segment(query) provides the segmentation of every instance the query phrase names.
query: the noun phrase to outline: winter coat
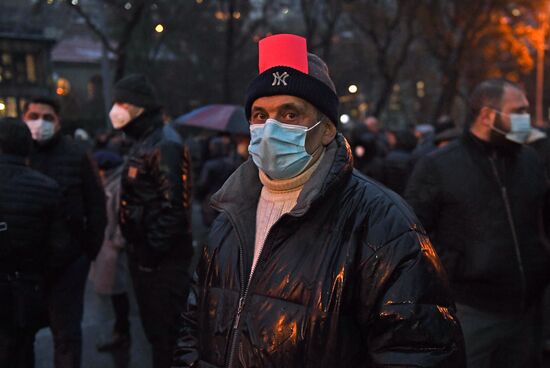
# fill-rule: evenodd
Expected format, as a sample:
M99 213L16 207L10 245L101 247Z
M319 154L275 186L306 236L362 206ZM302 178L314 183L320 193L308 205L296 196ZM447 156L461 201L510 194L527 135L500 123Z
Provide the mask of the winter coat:
M0 154L0 275L16 273L43 277L49 270L64 267L71 259L71 254L67 228L62 211L61 195L58 185L53 180L26 166L24 158L10 155Z
M95 292L106 295L119 294L127 291L127 269L125 263L121 258L125 255L120 253L124 249L125 241L120 230L118 217L120 198L120 178L123 167L121 165L105 173L106 175L104 187L106 196L107 224L105 231L104 241L96 260L92 263L90 271L90 279L94 285Z
M387 156L385 157L383 167L383 177L382 182L389 188L401 195L402 195L406 187L408 179L413 169L413 157L412 153L402 150L397 150L397 149L389 152Z
M548 258L542 246L541 237L540 215L547 189L541 164L533 150L519 145L515 151L496 151L489 144L478 139L467 132L463 137L426 157L418 163L409 181L405 196L428 231L448 273L456 302L493 312L517 313L536 302L540 298L548 277Z
M141 115L124 127L124 132L136 140L128 155L121 178L120 226L124 236L128 243L128 251L131 258L144 267L153 268L157 267L163 259L173 259L190 258L193 252L189 213L190 205L190 166L188 150L181 143L165 135L162 126L162 118L159 111L150 111Z
M234 158L230 157L217 157L206 161L202 168L200 176L196 186L197 198L201 200L201 210L203 223L207 226L211 225L218 213L209 205L211 196L221 188L224 183L235 170L239 166Z
M90 154L81 146L70 138L57 133L50 141L43 144L36 145L30 158L31 167L55 180L60 186L65 206L64 210L69 226L69 234L73 248L73 259L77 259L81 254L85 253L92 259L96 258L102 243L106 224L105 199L103 188L97 170Z
M179 367L380 367L385 366L464 367L463 339L439 259L413 213L400 197L353 169L350 149L343 136L339 135L328 148L320 165L305 186L293 210L279 219L269 231L255 271L248 285L254 251L256 210L262 186L258 178L258 171L251 160L246 161L213 197L212 203L221 213L213 224L207 246L203 250L186 312L182 316L182 323L173 365Z

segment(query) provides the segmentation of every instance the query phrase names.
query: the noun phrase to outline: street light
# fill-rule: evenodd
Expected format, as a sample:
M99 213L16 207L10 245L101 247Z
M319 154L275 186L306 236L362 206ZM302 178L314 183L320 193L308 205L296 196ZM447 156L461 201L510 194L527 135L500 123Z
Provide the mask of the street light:
M357 92L358 90L358 89L357 85L353 84L348 87L348 91L353 94Z
M350 116L346 114L342 114L340 117L340 122L343 124L347 124L350 120Z
M164 26L161 24L157 24L155 27L155 31L158 33L162 33L164 30Z

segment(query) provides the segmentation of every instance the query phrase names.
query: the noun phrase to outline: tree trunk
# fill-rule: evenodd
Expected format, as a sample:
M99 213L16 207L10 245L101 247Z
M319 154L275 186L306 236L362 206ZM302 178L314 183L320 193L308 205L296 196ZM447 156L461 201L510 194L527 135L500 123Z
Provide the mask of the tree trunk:
M435 105L435 108L431 117L431 121L435 123L440 116L450 114L453 106L454 100L457 94L459 76L459 72L452 67L445 68L446 72L442 75L448 76L447 81L443 83L443 90L438 99Z

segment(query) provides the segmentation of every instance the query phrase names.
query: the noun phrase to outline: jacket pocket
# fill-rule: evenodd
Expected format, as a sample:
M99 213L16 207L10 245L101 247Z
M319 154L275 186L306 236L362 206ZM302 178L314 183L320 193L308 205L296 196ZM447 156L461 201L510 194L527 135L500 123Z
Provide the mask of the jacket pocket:
M241 352L243 352L241 359L245 359L246 366L266 366L271 365L284 367L305 365L305 362L300 362L298 357L305 357L305 306L288 301L259 295L253 295L250 307L251 312L247 313L245 320L245 326L241 334ZM264 361L267 357L268 361Z
M145 234L143 220L143 215L144 211L143 206L135 205L131 205L124 201L122 201L120 209L120 217L121 231L125 239L129 242L133 244L139 244L145 242Z

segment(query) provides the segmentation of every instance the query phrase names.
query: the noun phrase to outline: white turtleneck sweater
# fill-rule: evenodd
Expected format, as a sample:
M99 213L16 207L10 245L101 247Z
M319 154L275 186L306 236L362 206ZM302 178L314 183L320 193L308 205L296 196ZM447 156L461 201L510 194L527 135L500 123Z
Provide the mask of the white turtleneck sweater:
M285 214L291 211L295 206L305 183L308 181L319 165L324 155L324 151L317 161L309 168L298 176L289 179L275 180L269 178L265 173L260 170L258 175L263 186L257 208L256 221L255 246L251 277L254 271L268 233L272 226Z

